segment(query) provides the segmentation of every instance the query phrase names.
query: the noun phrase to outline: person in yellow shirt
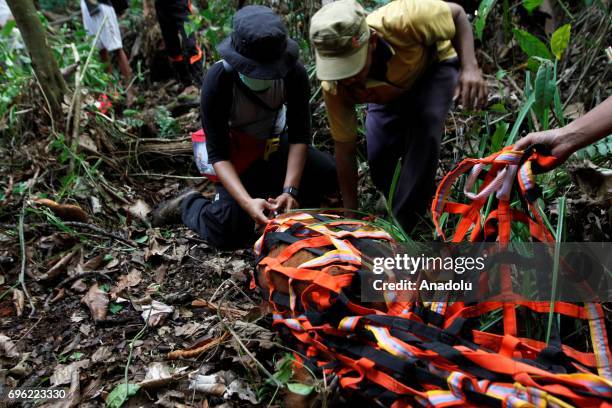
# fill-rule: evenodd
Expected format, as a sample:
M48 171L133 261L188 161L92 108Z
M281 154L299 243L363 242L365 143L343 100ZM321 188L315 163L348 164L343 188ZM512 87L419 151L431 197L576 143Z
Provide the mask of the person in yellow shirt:
M486 87L475 57L471 26L461 6L439 0L395 0L369 14L354 0L338 0L323 7L311 18L310 39L315 48L317 77L322 81L323 92L331 133L334 140L337 169L344 207L350 209L357 209L357 176L356 153L357 123L355 104L368 103L365 127L369 168L375 186L385 194L389 192L397 163L401 158L401 172L393 200L393 213L405 230L410 231L426 208L434 190L434 180L439 158L444 122L455 96L465 108L477 108L486 100Z

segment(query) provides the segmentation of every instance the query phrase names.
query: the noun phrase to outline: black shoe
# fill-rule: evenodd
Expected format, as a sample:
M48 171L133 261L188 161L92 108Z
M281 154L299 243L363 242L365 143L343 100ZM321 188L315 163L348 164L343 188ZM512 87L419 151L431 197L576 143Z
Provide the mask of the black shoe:
M172 224L179 224L182 222L181 215L181 202L189 196L196 194L201 196L201 193L191 188L187 188L174 197L163 201L157 205L157 206L151 213L151 223L153 227L159 227Z

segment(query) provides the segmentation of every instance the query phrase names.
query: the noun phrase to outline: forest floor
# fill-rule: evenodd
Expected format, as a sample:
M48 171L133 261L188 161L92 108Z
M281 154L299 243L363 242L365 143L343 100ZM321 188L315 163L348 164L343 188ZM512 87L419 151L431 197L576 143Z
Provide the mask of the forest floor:
M271 329L271 320L258 292L249 288L255 261L252 250L220 251L211 247L182 225L152 228L149 216L156 204L191 185L212 196L214 186L198 176L191 155L190 133L200 127L197 89L183 89L159 70L142 73L143 80L134 85L139 100L129 109L109 91L114 108L107 112L99 108L100 91L84 90L79 132L76 139L56 132L37 108L39 101L34 84L20 96L18 119L3 118L0 161L1 180L0 211L0 387L59 387L71 390L70 406L121 406L125 389L130 397L126 406L215 407L280 405L279 391L262 373L257 364L282 378L287 372L287 350ZM511 123L513 113L519 109L525 80L519 63L505 61L506 75L499 79L498 47L487 42L479 54L491 88L491 106L502 102L504 111L490 109L490 116L454 111L447 124L440 175L449 171L461 158L478 153L484 127L490 137L500 117ZM577 161L547 179L549 197L563 195L569 199L565 233L567 241L611 241L612 220L606 186L595 181L610 163L610 151L593 160L597 165ZM559 87L563 97L573 97L564 108L568 119L600 99L610 87L609 66L599 53L587 64L592 49L587 26L601 17L596 10L574 22L576 32ZM150 53L160 39L135 25L125 34L135 63L160 61ZM362 165L360 195L366 210L384 217L384 206L368 179L367 167ZM329 140L320 98L313 101L316 144L329 150ZM427 219L415 231L415 239L427 241L437 239ZM551 197L546 211L555 223L556 201ZM610 28L595 33L609 39ZM43 406L67 406L65 401Z

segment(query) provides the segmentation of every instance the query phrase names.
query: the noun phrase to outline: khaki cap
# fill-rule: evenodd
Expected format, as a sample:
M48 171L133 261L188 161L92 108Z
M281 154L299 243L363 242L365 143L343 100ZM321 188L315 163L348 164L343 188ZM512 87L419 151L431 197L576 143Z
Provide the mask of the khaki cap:
M370 37L370 30L366 20L366 13L362 6L355 0L338 0L324 6L312 17L310 25L310 39L315 48L316 64L316 71L318 79L327 81L338 80L352 77L362 70L366 62L368 50L368 41Z

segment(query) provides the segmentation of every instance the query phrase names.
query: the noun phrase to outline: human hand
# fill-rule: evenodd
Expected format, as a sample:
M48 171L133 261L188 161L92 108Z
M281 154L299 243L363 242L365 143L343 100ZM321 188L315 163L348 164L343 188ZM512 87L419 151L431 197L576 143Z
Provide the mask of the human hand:
M487 87L480 70L477 66L472 67L462 67L461 70L457 87L455 91L454 99L460 99L460 102L464 108L471 109L477 109L483 106L487 98Z
M245 210L249 215L255 222L257 224L266 224L269 219L266 215L266 211L273 211L276 209L276 205L263 199L259 198L255 198L250 201L246 206Z
M556 157L558 161L554 164L553 168L563 163L576 149L573 142L573 137L565 132L563 128L561 129L554 129L538 132L530 133L526 136L518 140L514 146L514 150L525 150L530 146L536 144L541 144L548 147L551 151L552 156Z
M287 193L281 193L274 201L276 204L276 210L280 212L285 212L300 207L297 201L291 194Z

